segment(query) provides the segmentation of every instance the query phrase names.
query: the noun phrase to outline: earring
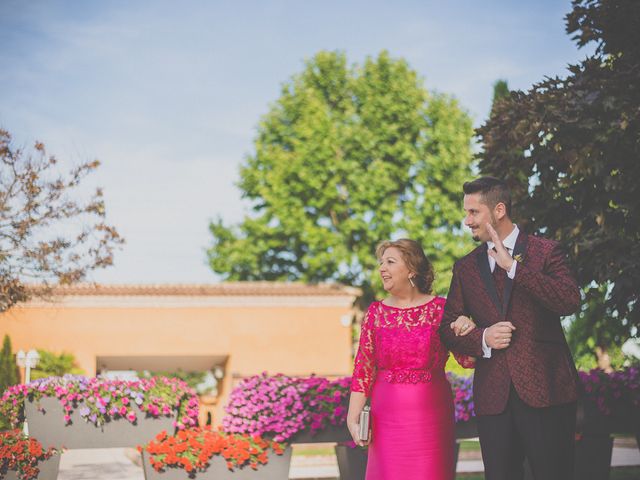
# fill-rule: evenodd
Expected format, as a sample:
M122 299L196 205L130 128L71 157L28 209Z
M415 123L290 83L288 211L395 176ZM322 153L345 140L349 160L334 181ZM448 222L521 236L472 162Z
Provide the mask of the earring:
M415 285L413 281L412 277L409 277L409 281L412 287L415 288Z

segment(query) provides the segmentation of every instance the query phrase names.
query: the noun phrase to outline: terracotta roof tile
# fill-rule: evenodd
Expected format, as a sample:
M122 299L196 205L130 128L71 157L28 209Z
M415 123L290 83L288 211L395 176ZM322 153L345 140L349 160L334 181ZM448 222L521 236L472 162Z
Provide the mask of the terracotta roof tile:
M361 291L356 288L333 284L320 284L312 285L300 283L282 282L268 282L225 282L214 284L95 284L87 283L53 287L52 294L67 296L359 296ZM35 291L39 287L33 286L29 288Z

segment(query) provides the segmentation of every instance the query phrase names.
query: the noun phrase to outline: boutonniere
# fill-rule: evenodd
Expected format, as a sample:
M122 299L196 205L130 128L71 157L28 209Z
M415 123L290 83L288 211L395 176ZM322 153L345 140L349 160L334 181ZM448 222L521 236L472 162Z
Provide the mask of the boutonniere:
M523 255L520 253L519 253L515 255L514 254L513 258L516 262L521 263L523 260Z

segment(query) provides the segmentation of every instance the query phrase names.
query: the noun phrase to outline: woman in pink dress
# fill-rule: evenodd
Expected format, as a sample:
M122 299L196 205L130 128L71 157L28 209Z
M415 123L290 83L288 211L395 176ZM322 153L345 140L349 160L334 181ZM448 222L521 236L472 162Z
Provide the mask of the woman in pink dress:
M366 480L452 480L455 476L454 453L454 408L452 391L443 369L449 354L441 343L438 331L446 299L430 295L434 276L432 267L418 243L407 238L392 242L383 242L376 251L380 264L380 273L385 290L390 294L385 300L373 302L369 307L362 324L359 348L355 361L347 423L355 442L362 446L369 445ZM358 436L359 416L369 396L371 407L371 441L363 442ZM467 317L460 317L451 327L467 335L475 326ZM473 358L455 355L462 366L473 367Z

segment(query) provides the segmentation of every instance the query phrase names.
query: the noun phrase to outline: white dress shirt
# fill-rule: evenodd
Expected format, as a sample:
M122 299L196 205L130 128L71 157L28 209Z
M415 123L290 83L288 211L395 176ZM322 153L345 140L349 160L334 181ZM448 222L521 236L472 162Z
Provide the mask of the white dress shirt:
M512 231L502 242L508 253L512 255L519 232L519 228L514 223L514 227ZM486 329L483 331L482 342L483 358L491 358L492 349L486 343L485 339ZM510 269L507 273L508 278L512 279L514 278L518 262L514 261ZM487 253L490 269L492 273L496 266L495 259ZM487 241L487 252L495 247L495 244L491 241Z

